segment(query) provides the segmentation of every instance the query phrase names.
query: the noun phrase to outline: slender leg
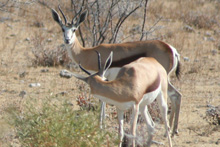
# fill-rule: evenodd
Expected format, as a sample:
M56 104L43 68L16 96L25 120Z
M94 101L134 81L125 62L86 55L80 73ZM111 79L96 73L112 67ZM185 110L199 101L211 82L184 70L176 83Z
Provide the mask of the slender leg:
M175 98L169 95L171 95L171 92L168 92L169 98L170 96L171 104L171 110L169 122L170 127L172 128L174 116L176 109Z
M145 119L147 125L148 133L147 147L149 147L151 145L154 133L154 129L155 125L152 119L150 113L149 115L148 107L146 106L142 107L140 109L142 117Z
M178 136L178 129L179 115L180 111L181 99L182 96L180 92L171 84L170 79L170 75L175 69L176 71L179 65L179 58L180 58L178 53L177 52L175 48L171 47L173 52L174 52L175 56L174 54L173 60L174 62L173 67L168 74L168 94L170 98L171 102L171 109L170 122L170 126L172 129L173 117L174 119L174 124L172 134L173 137L176 133Z
M176 90L174 86L169 82L168 87L168 94L170 98L171 102L171 108L170 123L170 127L172 127L173 119L174 117L174 124L172 134L173 137L176 134L178 134L178 127L179 115L180 111L181 99L182 96L180 92Z
M167 111L168 107L167 109L167 104L164 97L162 92L158 95L157 100L160 110L161 114L164 121L166 131L166 135L168 138L169 146L172 147L172 143L169 131L169 126L167 118Z
M101 101L101 106L100 119L100 128L102 129L104 126L105 128L104 123L105 117L105 113L106 103Z
M118 120L119 126L119 141L120 139L119 147L123 146L122 145L122 143L124 135L123 125L124 119L123 121L124 112L121 110L117 109Z
M139 104L135 104L132 111L132 120L131 129L133 137L132 140L132 146L135 147L136 132L137 121L138 119L139 108Z
M107 71L104 76L105 77L110 81L114 80L116 77L120 69L121 68L111 68L108 70ZM106 103L101 101L101 105L100 120L100 127L101 129L106 126L104 126L104 121L106 116L105 112L106 108Z

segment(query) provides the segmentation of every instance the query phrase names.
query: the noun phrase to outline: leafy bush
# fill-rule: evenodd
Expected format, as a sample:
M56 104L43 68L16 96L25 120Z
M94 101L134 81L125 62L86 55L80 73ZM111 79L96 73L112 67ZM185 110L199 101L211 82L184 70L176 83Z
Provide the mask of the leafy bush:
M25 108L22 112L14 114L14 124L17 130L16 132L19 140L22 146L35 147L50 147L54 146L65 147L79 147L100 146L113 146L115 142L112 135L107 131L99 129L98 121L98 111L74 111L72 106L67 101L57 104L53 103L51 99L47 99L42 101L42 106L39 108L34 101L26 103Z

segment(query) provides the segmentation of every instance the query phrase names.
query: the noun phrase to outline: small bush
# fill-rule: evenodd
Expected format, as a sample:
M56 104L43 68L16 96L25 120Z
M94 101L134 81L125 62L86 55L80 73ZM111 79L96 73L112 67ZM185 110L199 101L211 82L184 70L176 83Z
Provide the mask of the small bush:
M206 112L206 117L205 118L209 123L211 125L220 125L220 105L215 107L216 106L208 105L209 106L209 110L208 108Z
M17 113L13 116L14 120L14 124L16 127L16 132L19 140L22 146L35 147L41 146L42 147L50 147L54 146L65 147L82 147L97 146L95 147L102 146L113 146L115 141L112 141L113 136L109 132L99 129L98 121L98 115L97 111L74 111L73 106L69 105L66 101L56 104L51 101L51 99L44 100L40 109L36 104L36 102L29 102L25 105L25 109L23 112Z
M65 45L60 45L62 46L54 47L54 49L49 49L42 46L37 47L35 46L32 50L33 55L34 53L35 58L32 60L33 64L33 65L42 66L57 66L61 65L63 66L67 65L71 62L69 57L68 56L67 52L64 46Z
M214 16L210 14L209 13L205 14L201 12L188 12L190 13L186 13L183 17L183 21L189 25L194 26L200 29L208 29L212 27L217 24L217 22L215 16Z

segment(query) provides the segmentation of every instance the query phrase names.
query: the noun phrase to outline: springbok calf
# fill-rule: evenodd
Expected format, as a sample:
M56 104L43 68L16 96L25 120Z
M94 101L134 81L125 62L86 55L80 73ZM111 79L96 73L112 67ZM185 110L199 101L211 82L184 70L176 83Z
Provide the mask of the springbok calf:
M121 67L141 57L152 57L156 59L165 69L168 74L168 94L171 100L171 109L170 122L170 126L172 126L174 115L175 115L174 125L173 130L173 135L178 133L178 124L180 108L181 100L181 95L169 81L169 76L176 68L176 72L177 78L180 72L179 55L175 48L161 41L157 40L144 41L130 42L118 44L102 44L98 46L90 48L86 48L82 47L76 36L75 32L83 21L86 19L87 11L83 12L79 11L76 16L72 19L71 23L68 23L66 18L59 6L59 9L65 21L64 25L58 13L52 8L52 15L54 20L59 24L62 29L64 36L64 40L68 54L72 61L78 64L80 62L82 66L88 70L93 71L93 72L98 71L97 65L97 61L94 59L96 55L94 51L95 49L102 54L102 59L106 59L110 52L114 52L113 62L112 63L109 70L107 71L105 76L110 80L114 80L116 77ZM102 104L100 122L102 127L102 122L105 116L105 103L103 102ZM102 66L104 63L102 61Z
M168 138L169 146L171 147L172 144L169 132L169 127L167 119L167 96L168 80L166 71L161 64L157 62L158 61L151 57L144 57L140 58L133 62L124 66L120 69L118 74L115 80L111 81L105 81L105 73L111 65L113 53L111 52L105 63L104 67L101 64L100 54L98 52L98 64L99 70L96 74L91 74L80 65L80 68L88 74L89 74L89 77L84 77L75 73L72 73L75 77L86 82L90 86L91 92L94 96L98 98L102 101L111 104L115 105L117 109L118 120L119 124L119 130L120 142L119 146L121 146L124 135L123 124L123 117L124 111L132 108L132 113L131 132L133 136L132 142L135 147L136 126L139 112L141 112L141 114L144 118L147 124L148 131L148 135L147 146L150 146L153 137L154 129L154 123L148 111L147 105L151 103L156 99L160 108L161 114L165 124L166 134Z

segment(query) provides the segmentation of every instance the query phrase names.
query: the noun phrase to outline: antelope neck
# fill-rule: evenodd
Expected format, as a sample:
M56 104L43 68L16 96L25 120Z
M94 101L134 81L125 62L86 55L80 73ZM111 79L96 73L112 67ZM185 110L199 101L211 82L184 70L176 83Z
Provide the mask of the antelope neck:
M78 64L82 61L79 60L83 58L86 56L82 53L84 53L84 49L81 45L76 37L75 36L75 40L74 43L70 44L65 44L66 46L66 48L68 52L68 54L72 61Z

